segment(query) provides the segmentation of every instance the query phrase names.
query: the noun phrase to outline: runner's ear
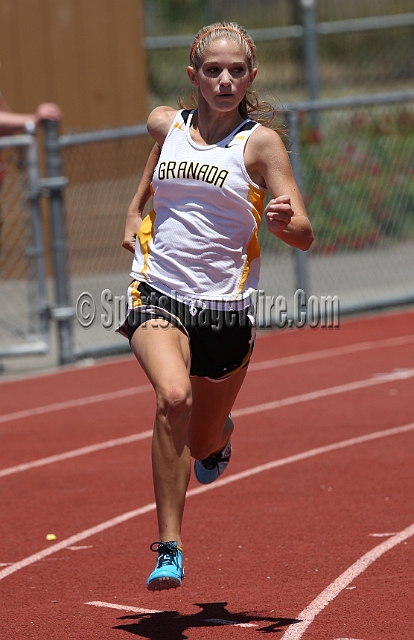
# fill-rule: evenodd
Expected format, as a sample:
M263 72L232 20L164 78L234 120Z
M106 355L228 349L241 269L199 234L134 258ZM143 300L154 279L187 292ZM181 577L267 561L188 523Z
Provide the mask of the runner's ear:
M199 83L197 73L192 66L188 66L187 69L187 74L189 78L192 85L196 87L200 86L199 85Z

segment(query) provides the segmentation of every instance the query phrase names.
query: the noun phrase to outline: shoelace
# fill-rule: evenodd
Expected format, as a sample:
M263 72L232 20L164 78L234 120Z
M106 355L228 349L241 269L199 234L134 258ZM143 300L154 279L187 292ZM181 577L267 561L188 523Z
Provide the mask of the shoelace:
M228 462L230 459L230 455L225 456L221 450L220 452L214 453L209 456L205 459L201 461L204 467L208 470L212 470L221 462Z
M169 565L174 564L179 568L178 552L179 550L174 542L153 542L150 546L151 551L156 552L159 554L157 562L157 569L165 565ZM158 547L154 548L155 544Z

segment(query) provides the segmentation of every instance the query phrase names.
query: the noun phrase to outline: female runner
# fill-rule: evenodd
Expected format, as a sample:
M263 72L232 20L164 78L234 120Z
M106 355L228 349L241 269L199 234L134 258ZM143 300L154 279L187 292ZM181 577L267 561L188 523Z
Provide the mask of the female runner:
M254 319L251 311L251 294L258 286L260 252L258 242L258 229L263 216L270 232L289 245L306 251L313 241L313 232L283 144L277 132L257 122L264 105L246 95L257 73L254 41L240 25L222 22L205 27L195 36L186 73L197 92L197 109L178 111L167 106L154 109L148 118L148 130L155 142L142 179L128 212L123 247L135 253L131 274L134 279L128 290L129 313L121 331L128 336L134 354L147 375L156 392L156 411L152 447L153 478L160 538L150 546L158 555L155 569L146 581L149 591L179 587L184 577L181 531L186 491L190 477L192 455L196 477L200 483L212 483L224 470L230 460L233 425L230 412L245 377L254 342ZM142 220L140 216L152 192L154 209ZM265 208L263 200L268 189L272 198Z

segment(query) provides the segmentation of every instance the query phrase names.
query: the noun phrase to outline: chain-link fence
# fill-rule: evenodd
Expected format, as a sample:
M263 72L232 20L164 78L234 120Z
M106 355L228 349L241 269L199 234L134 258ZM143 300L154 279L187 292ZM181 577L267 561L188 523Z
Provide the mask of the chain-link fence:
M314 229L315 240L309 252L292 254L288 248L262 229L261 240L263 260L261 287L270 296L285 295L292 305L293 291L298 287L305 288L308 295L339 297L341 312L377 308L414 300L414 91L403 95L396 94L292 105L292 109L287 111L292 164Z
M414 183L413 179L414 127L414 92L291 106L287 113L291 162L302 191L315 232L315 243L309 252L293 251L268 233L264 223L261 228L262 268L260 287L265 292L265 305L260 311L259 323L267 326L273 322L271 311L266 307L274 297L283 296L292 310L294 294L298 287L317 297L337 297L342 312L380 307L414 301ZM74 352L79 356L128 349L127 342L113 331L125 312L125 296L132 256L121 248L126 211L134 193L151 144L143 126L128 135L126 130L116 130L60 137L64 171L69 180L66 196L66 210L72 304L77 303L79 321L74 323Z
M39 179L36 162L28 163L25 148L35 150L32 136L23 136L26 146L16 145L5 154L7 176L3 191L3 218L0 284L2 300L0 316L0 356L6 352L39 353L47 347L49 313L58 325L58 360L62 363L90 355L109 354L129 350L128 342L115 333L116 326L124 318L132 255L121 247L126 213L137 186L152 144L144 124L135 127L61 136L55 131L55 142L46 127L46 166L55 166L54 176L49 170L47 179ZM273 237L263 224L260 230L262 261L260 288L263 294L258 312L259 326L276 325L272 304L279 295L287 301L288 312L294 309L294 296L299 287L315 299L336 298L342 313L414 302L414 91L402 93L295 104L279 115L286 121L289 133L288 145L292 166L303 195L315 233L315 242L308 252L293 250ZM46 281L39 197L41 189L50 199L50 238L52 278Z
M102 351L120 350L127 347L127 342L114 333L114 328L125 318L125 298L133 256L121 247L127 209L136 190L152 144L144 126L139 126L91 133L64 136L60 138L64 171L69 180L65 195L66 220L70 282L70 297L73 305L79 298L80 313L84 313L84 319L74 324L74 348L77 356ZM89 325L89 313L96 314L92 321Z
M148 0L145 4L146 41L151 95L153 105L164 103L175 105L177 94L185 95L192 92L185 73L191 39L202 25L224 20L238 21L248 30L256 41L259 64L259 72L255 84L260 93L272 103L306 99L316 92L320 98L345 95L354 95L411 88L414 71L413 43L414 39L414 0L317 0L313 2L298 0L231 0L225 3L215 0Z
M4 167L4 180L0 192L1 215L0 240L0 356L45 353L48 348L48 310L43 231L40 204L40 185L38 173L36 139L31 134L0 138L0 150Z
M182 34L195 33L202 25L221 20L234 20L249 28L267 28L271 26L288 26L300 22L302 0L257 0L253 3L249 0L184 0L144 0L145 25L148 36L170 36L174 34ZM335 21L362 18L373 16L388 16L409 13L414 9L412 0L345 0L314 0L317 18L319 22Z

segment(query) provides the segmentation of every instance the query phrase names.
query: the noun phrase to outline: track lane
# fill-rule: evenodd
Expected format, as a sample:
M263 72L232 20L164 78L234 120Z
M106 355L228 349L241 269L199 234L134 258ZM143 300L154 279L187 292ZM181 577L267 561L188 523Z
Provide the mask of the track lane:
M282 474L266 469L264 478L257 475L238 482L223 478L222 484L203 491L204 495L188 501L188 516L193 531L186 549L191 570L184 588L176 594L150 594L142 589L151 558L146 547L130 541L149 533L152 526L145 514L135 527L132 522L117 526L115 531L102 532L98 539L91 539L92 549L73 553L61 549L53 564L38 557L38 564L25 568L22 588L26 590L27 580L36 590L29 596L28 611L21 610L18 628L37 611L47 610L53 621L54 606L47 598L75 607L75 612L82 613L78 598L86 596L111 602L120 598L137 606L173 610L178 607L181 615L188 615L196 602L217 602L217 594L223 594L229 603L228 609L239 613L246 610L263 621L272 617L276 620L289 618L300 594L295 586L299 578L308 591L314 591L339 574L338 568L349 565L354 554L369 550L374 545L369 535L376 524L377 514L367 515L362 520L357 516L361 505L365 505L364 488L369 496L373 487L362 482L367 478L362 464L352 465L353 453L350 447L348 457L338 450L325 454L325 464L319 461L316 473L311 458L305 458L299 469L294 463L286 466ZM392 489L403 491L405 478L399 470L391 484L387 475L377 487L378 501ZM358 477L359 491L352 506L345 494L344 470L350 468ZM380 515L387 527L394 526L403 518L396 504L393 513ZM392 442L381 438L376 444L376 454L388 452L392 465ZM357 445L361 458L368 462L373 453L372 441ZM75 585L81 560L88 562L88 578ZM335 529L329 527L330 522L320 520L319 515L328 503ZM406 463L401 459L401 468L410 472L409 446L406 446ZM111 626L94 637L111 638ZM334 491L325 491L319 483L326 482L328 477ZM65 619L76 625L72 610L66 610ZM413 439L413 432L400 435L408 445ZM255 569L253 574L247 571L246 562L253 562ZM52 578L64 571L64 583ZM132 632L135 623L133 619L125 622ZM349 546L348 531L352 531L353 547ZM314 535L307 543L310 525ZM214 637L225 637L218 628ZM246 509L246 487L250 498ZM339 505L334 493L342 495ZM226 535L226 526L230 525L231 535ZM279 591L280 583L284 585L282 595ZM259 616L257 602L264 615ZM42 628L49 623L47 616ZM248 602L257 604L246 608ZM205 576L200 584L199 575Z
M397 347L403 345L414 345L414 335L405 335L374 341L368 341L340 347L334 347L317 351L312 351L293 356L286 356L268 360L253 361L248 370L248 374L263 370L281 368L327 358L335 358L373 350ZM137 386L128 387L114 391L107 391L102 393L74 398L42 405L38 405L27 408L0 414L0 424L6 423L27 418L34 418L45 414L74 408L130 396L151 391L149 383ZM10 392L13 397L14 391L11 387ZM24 393L26 397L31 394Z
M295 454L285 458L270 461L221 478L211 485L198 485L188 490L188 497L197 496L232 484L275 469L323 455L365 443L414 432L414 422L391 429L370 433L343 441L331 443L320 447ZM156 504L150 503L144 506L111 519L104 523L100 523L84 531L72 535L65 541L56 543L26 559L21 560L0 572L0 580L44 557L46 557L82 540L130 519L154 510Z
M85 542L86 549L75 551L65 549L7 578L8 591L26 603L17 616L5 598L5 620L23 637L48 637L67 637L68 629L77 637L119 638L119 629L136 634L161 627L159 619L146 618L143 625L138 615L85 611L87 600L116 601L156 609L176 609L181 613L169 618L169 640L176 640L180 623L188 624L190 638L210 637L227 639L249 633L258 638L257 632L200 623L200 604L228 601L227 609L237 616L264 606L263 617L275 617L275 631L287 628L282 619L294 618L310 600L309 595L319 593L355 560L355 553L364 553L378 543L369 533L401 530L405 516L400 504L413 478L409 455L413 442L408 433L369 443L348 450L327 453L325 457L303 460L230 485L188 500L185 532L189 571L184 587L176 593L163 594L155 601L142 587L153 560L146 543L154 534L154 514L149 512L134 521L125 522ZM288 406L260 414L260 423L252 429L252 416L239 416L232 472L245 469L254 460L261 462L275 451L280 455L301 451L309 444L319 446L331 441L333 436L359 435L364 428L386 428L390 421L397 425L400 415L412 415L412 380L399 380L365 390L354 391L341 398L309 401L298 407ZM86 457L87 465L95 458L100 462L91 476L101 503L107 498L101 486L114 485L107 504L98 505L103 513L126 492L137 500L130 482L137 460L143 460L142 474L150 481L145 486L151 491L149 457L136 443L125 457L124 447ZM53 504L58 517L66 508L72 510L63 528L72 526L74 520L83 523L89 502L79 504L75 491L70 501L48 501L47 492L56 480L39 469L29 473L32 479L40 474L43 478L33 496L34 508L42 500L46 502L43 516ZM58 465L63 485L79 475L73 460ZM324 635L332 626L328 607L321 617L323 630L318 629L318 640L331 640L336 636ZM318 373L311 363L297 375L301 384L313 383ZM124 465L126 485L122 487L109 471ZM360 640L378 640L372 618L367 623L367 634ZM336 620L340 621L347 606L341 596L335 604ZM263 387L268 383L269 371L264 370L262 378L247 376ZM384 559L384 575L394 575L396 555L392 566ZM100 415L100 424L109 434L111 428ZM282 375L283 384L290 385L294 377ZM34 513L30 527L43 523ZM405 640L404 629L397 625L398 637ZM17 482L15 488L24 508L24 490L20 495ZM220 618L219 606L209 618ZM270 563L272 569L271 580L265 575ZM254 383L248 388L248 396L256 390ZM15 543L18 549L20 534L17 530ZM359 375L360 361L353 361ZM78 410L78 417L82 422L86 417ZM263 620L258 628L272 624ZM392 467L397 456L398 470ZM97 418L95 435L100 432ZM277 352L282 358L284 345ZM255 572L247 570L252 562ZM283 583L283 594L277 589Z
M389 551L399 544L404 543L414 535L414 523L402 531L392 536L369 551L360 558L335 580L320 594L296 617L301 621L289 626L288 630L283 635L281 640L300 640L306 632L309 626L313 624L317 616L336 598L353 583L375 562L385 553ZM395 624L389 630L392 634L396 633ZM314 625L312 629L313 634L319 633ZM384 617L382 625L383 629L387 619ZM318 637L322 637L324 632L320 631ZM357 634L361 635L361 630L359 626ZM350 589L357 589L355 585ZM371 633L367 629L365 633Z
M324 398L384 384L408 380L414 377L414 369L398 368L392 372L385 374L375 374L369 378L314 391L287 397L261 404L238 408L232 412L235 419L242 416L255 415L260 413ZM0 478L46 465L83 455L87 455L103 449L124 445L150 437L152 433L150 429L143 432L92 444L76 449L66 451L11 467L0 468ZM146 387L141 387L142 392L146 391ZM391 390L396 394L398 390ZM74 435L72 431L71 441ZM37 412L34 416L40 415Z
M3 528L3 536L5 540L12 540L12 549L17 541L22 548L28 548L30 542L26 535L20 540L21 533L26 531L25 524L28 514L37 532L41 531L45 536L45 524L41 529L41 522L51 523L49 528L52 532L65 530L72 531L74 508L81 515L94 513L98 521L100 513L96 511L97 496L107 491L108 480L113 485L115 477L108 477L108 470L125 469L125 453L121 450L114 455L114 451L108 454L114 459L107 463L107 453L103 451L101 455L95 455L92 461L74 461L63 468L57 491L55 476L56 470L52 468L44 474L31 475L30 483L31 489L28 495L24 483L14 482L3 485L3 498L8 506L16 499L21 507L16 514L10 513L8 520L13 534ZM265 420L260 420L261 427L272 430L273 438L267 451L271 456L275 448L286 455L291 455L295 448L300 451L305 444L311 447L318 443L322 446L326 442L332 440L330 424L327 429L319 419L309 425L304 433L301 420L296 424L297 408L292 401L286 407L278 409L276 413L269 411L260 416L267 414ZM261 436L261 430L255 429L253 442L243 436L251 433L251 416L247 415L244 420L237 418L237 439L247 454L247 461L242 451L237 453L234 464L249 466L249 463L260 464L263 454L263 447L254 449L255 441L266 441ZM151 492L151 481L149 443L145 443L143 456L141 446L133 449L135 453L128 452L130 475L138 485L138 476L133 469L135 465L141 469L147 492ZM360 391L355 394L362 399L348 405L352 407L367 405L378 407L378 413L384 415L388 407L389 398L384 396L383 389L377 389L375 396L366 396ZM408 408L412 385L409 380L396 380L404 396L404 387L406 400L401 403L401 392L396 404ZM308 422L313 410L318 415L323 415L317 398L307 403L306 412ZM125 508L131 511L135 506L135 491L132 487ZM50 515L58 513L61 506L65 514L60 520L60 528L56 529L55 518ZM357 435L366 425L354 425L353 431ZM349 426L346 420L344 434L349 435ZM333 420L339 428L339 416ZM303 408L299 407L299 415L303 413ZM69 520L66 518L66 512L70 514ZM289 438L285 437L288 428ZM35 506L41 504L40 508Z
M146 420L146 426L151 425L154 402L153 392L148 384L139 387L69 400L68 405L57 403L35 408L40 414L31 416L30 411L18 420L0 425L0 432L4 443L0 453L0 469L28 462L28 451L40 458L62 453L65 439L70 443L77 442L79 447L97 444L95 432L99 431L109 439L131 435L131 424L136 408L136 394L140 393L144 396L139 402L140 417ZM286 396L293 397L292 392L298 389L304 393L319 392L323 387L331 388L336 384L351 384L357 373L360 378L388 372L392 378L394 368L398 378L398 369L408 369L414 360L414 345L411 341L397 346L393 340L386 340L382 350L374 348L355 369L353 363L354 353L334 357L333 361L323 358L307 363L299 363L299 369L293 365L284 367L282 376L276 369L270 382L270 372L262 367L248 374L242 394L236 403L235 414L243 415L243 410L249 410L241 405L249 397L252 407L267 403L269 392L273 397L272 402L285 401ZM35 438L33 432L37 427L40 432L39 438ZM58 441L62 442L60 451L54 444ZM270 361L258 361L258 365L266 364ZM373 379L372 384L382 383ZM19 412L11 415L18 416Z
M188 497L197 496L232 484L272 470L319 456L350 447L403 434L414 432L414 422L391 429L370 433L343 441L337 442L289 456L289 457L275 460L225 476L211 485L198 485L188 490ZM155 510L155 503L152 502L144 506L112 518L106 522L100 523L81 532L74 534L65 540L54 544L43 550L0 571L0 580L15 572L67 547L87 538L135 517Z

